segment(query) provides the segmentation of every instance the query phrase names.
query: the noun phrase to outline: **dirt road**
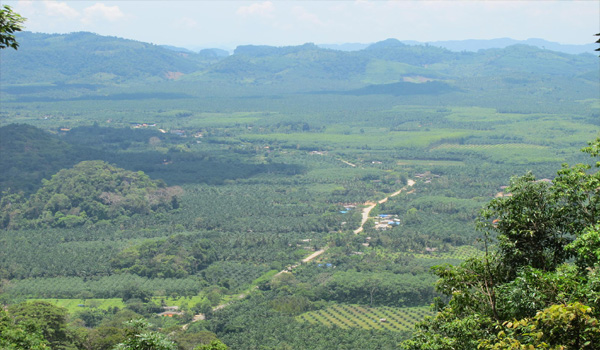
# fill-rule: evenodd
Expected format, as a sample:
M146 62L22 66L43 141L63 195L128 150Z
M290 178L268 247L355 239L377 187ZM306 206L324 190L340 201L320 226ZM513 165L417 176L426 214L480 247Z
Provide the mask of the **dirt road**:
M366 202L367 207L363 208L361 223L360 227L353 231L355 235L362 232L364 224L367 222L370 212L375 208L377 204L385 203L390 198L398 195L415 184L415 181L409 179L406 186L401 189L382 199L375 203L373 202ZM326 246L322 249L318 250L301 260L301 262L291 266L277 273L275 276L279 275L283 273L287 273L297 267L302 263L306 263L311 261L325 252L328 247ZM228 302L219 305L213 308L213 311L217 311L228 306L232 302ZM190 323L205 319L203 314L199 314L194 316L194 317ZM246 297L248 293L242 293L237 296L237 299L242 299ZM182 326L184 330L189 327L189 323ZM355 166L355 165L348 163L350 165Z
M397 196L404 191L409 187L411 187L415 184L414 180L409 179L406 186L399 190L384 198L380 200L376 203L371 202L367 202L364 204L368 207L363 208L361 223L360 227L354 230L354 234L357 234L363 231L364 224L366 223L369 217L371 211L375 208L377 204L381 204L386 202L391 197Z
M356 165L347 161L346 161L342 159L340 159L340 161L352 167L356 167Z

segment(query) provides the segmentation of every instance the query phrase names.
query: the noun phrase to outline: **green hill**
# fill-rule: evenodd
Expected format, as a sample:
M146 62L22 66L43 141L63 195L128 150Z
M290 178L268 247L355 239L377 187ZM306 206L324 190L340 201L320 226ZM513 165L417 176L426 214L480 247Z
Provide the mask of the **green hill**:
M311 89L320 86L338 83L342 81L346 84L358 81L358 77L365 72L369 59L362 54L337 51L320 48L313 44L305 44L299 46L279 47L247 45L238 47L233 54L212 66L208 70L209 75L218 79L234 79L243 83L262 84L294 84L293 88L302 90L307 87Z
M182 192L180 188L169 188L161 181L153 181L141 171L134 172L115 167L102 161L85 161L79 163L72 168L61 170L49 180L44 180L42 187L23 204L3 202L1 223L5 227L71 227L105 220L110 221L118 219L122 221L135 214L143 215L178 208L177 196Z
M204 55L178 52L152 44L83 32L67 34L46 34L23 32L18 35L20 46L19 50L2 52L2 62L1 71L3 84L48 83L90 83L94 84L111 83L150 79L157 80L174 79L181 75L196 71L217 58L208 58Z

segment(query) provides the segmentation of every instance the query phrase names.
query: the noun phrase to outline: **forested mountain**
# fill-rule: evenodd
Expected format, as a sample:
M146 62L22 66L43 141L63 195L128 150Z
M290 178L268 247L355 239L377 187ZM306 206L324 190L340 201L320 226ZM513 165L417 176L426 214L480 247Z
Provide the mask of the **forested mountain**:
M185 74L199 70L214 58L193 53L176 52L151 44L83 32L60 35L24 32L19 34L20 50L16 52L2 52L2 63L1 71L3 83L26 83L82 84L83 88L93 89L93 84L118 83L134 80L155 80L172 79L179 74Z
M62 35L24 32L18 35L21 46L19 52L2 52L3 93L20 95L26 91L34 93L33 87L12 86L12 84L36 83L38 92L46 89L79 91L75 95L98 90L103 84L110 84L150 80L154 81L178 79L191 74L190 79L218 79L246 84L283 84L294 80L296 89L305 87L318 89L342 80L347 87L366 82L385 72L387 83L401 81L418 76L422 79L453 80L459 77L508 73L515 76L524 75L525 81L535 79L540 74L571 77L585 75L590 79L598 78L593 54L576 56L525 45L515 45L500 49L482 50L478 52L455 52L435 46L407 45L393 38L372 44L360 51L348 52L321 48L313 44L284 47L256 46L250 45L238 47L230 57L218 51L204 50L199 53L175 51L164 47L128 40L82 32Z
M593 43L578 45L562 44L541 39L537 39L533 38L525 40L518 40L506 38L481 40L475 39L423 42L411 40L403 40L402 43L409 45L426 45L445 48L454 51L474 51L497 48L504 48L508 46L519 44L533 46L544 49L572 54L588 53L592 51L596 48ZM366 48L370 44L350 43L342 44L319 44L320 47L345 51L357 51Z

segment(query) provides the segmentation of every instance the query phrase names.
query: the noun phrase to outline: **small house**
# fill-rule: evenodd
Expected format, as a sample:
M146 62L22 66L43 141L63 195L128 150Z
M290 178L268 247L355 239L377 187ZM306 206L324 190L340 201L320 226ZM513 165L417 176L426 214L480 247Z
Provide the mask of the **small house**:
M158 316L165 317L171 317L176 316L183 315L183 312L171 311L167 311L157 314Z

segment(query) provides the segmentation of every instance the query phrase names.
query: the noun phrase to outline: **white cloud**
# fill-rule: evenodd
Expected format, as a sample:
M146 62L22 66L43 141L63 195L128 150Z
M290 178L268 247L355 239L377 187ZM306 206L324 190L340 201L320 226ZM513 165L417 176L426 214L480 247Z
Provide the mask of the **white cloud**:
M59 16L64 17L68 19L73 19L79 17L80 13L76 10L71 7L65 2L61 2L45 0L44 3L46 9L46 13L50 16Z
M34 3L34 1L28 0L19 0L15 5L11 5L16 12L27 19L34 17L40 13L46 13L49 12L42 7L41 2Z
M175 25L179 28L190 29L197 28L198 26L198 22L191 18L187 17L182 17L175 22Z
M83 10L84 14L82 21L85 24L89 24L97 19L106 20L112 22L116 21L125 17L125 16L118 6L107 6L102 3L97 3Z
M323 26L324 24L319 18L318 16L313 13L307 11L307 10L300 6L296 6L292 9L297 18L301 21L316 25Z
M22 8L30 9L33 8L33 4L34 5L32 0L19 0L18 2L18 6Z
M376 4L373 3L366 0L356 0L354 3L355 6L359 6L360 8L370 10L375 8Z
M236 14L246 17L256 15L269 18L275 17L274 16L275 7L271 1L265 1L261 3L254 3L248 6L243 6L238 8Z

